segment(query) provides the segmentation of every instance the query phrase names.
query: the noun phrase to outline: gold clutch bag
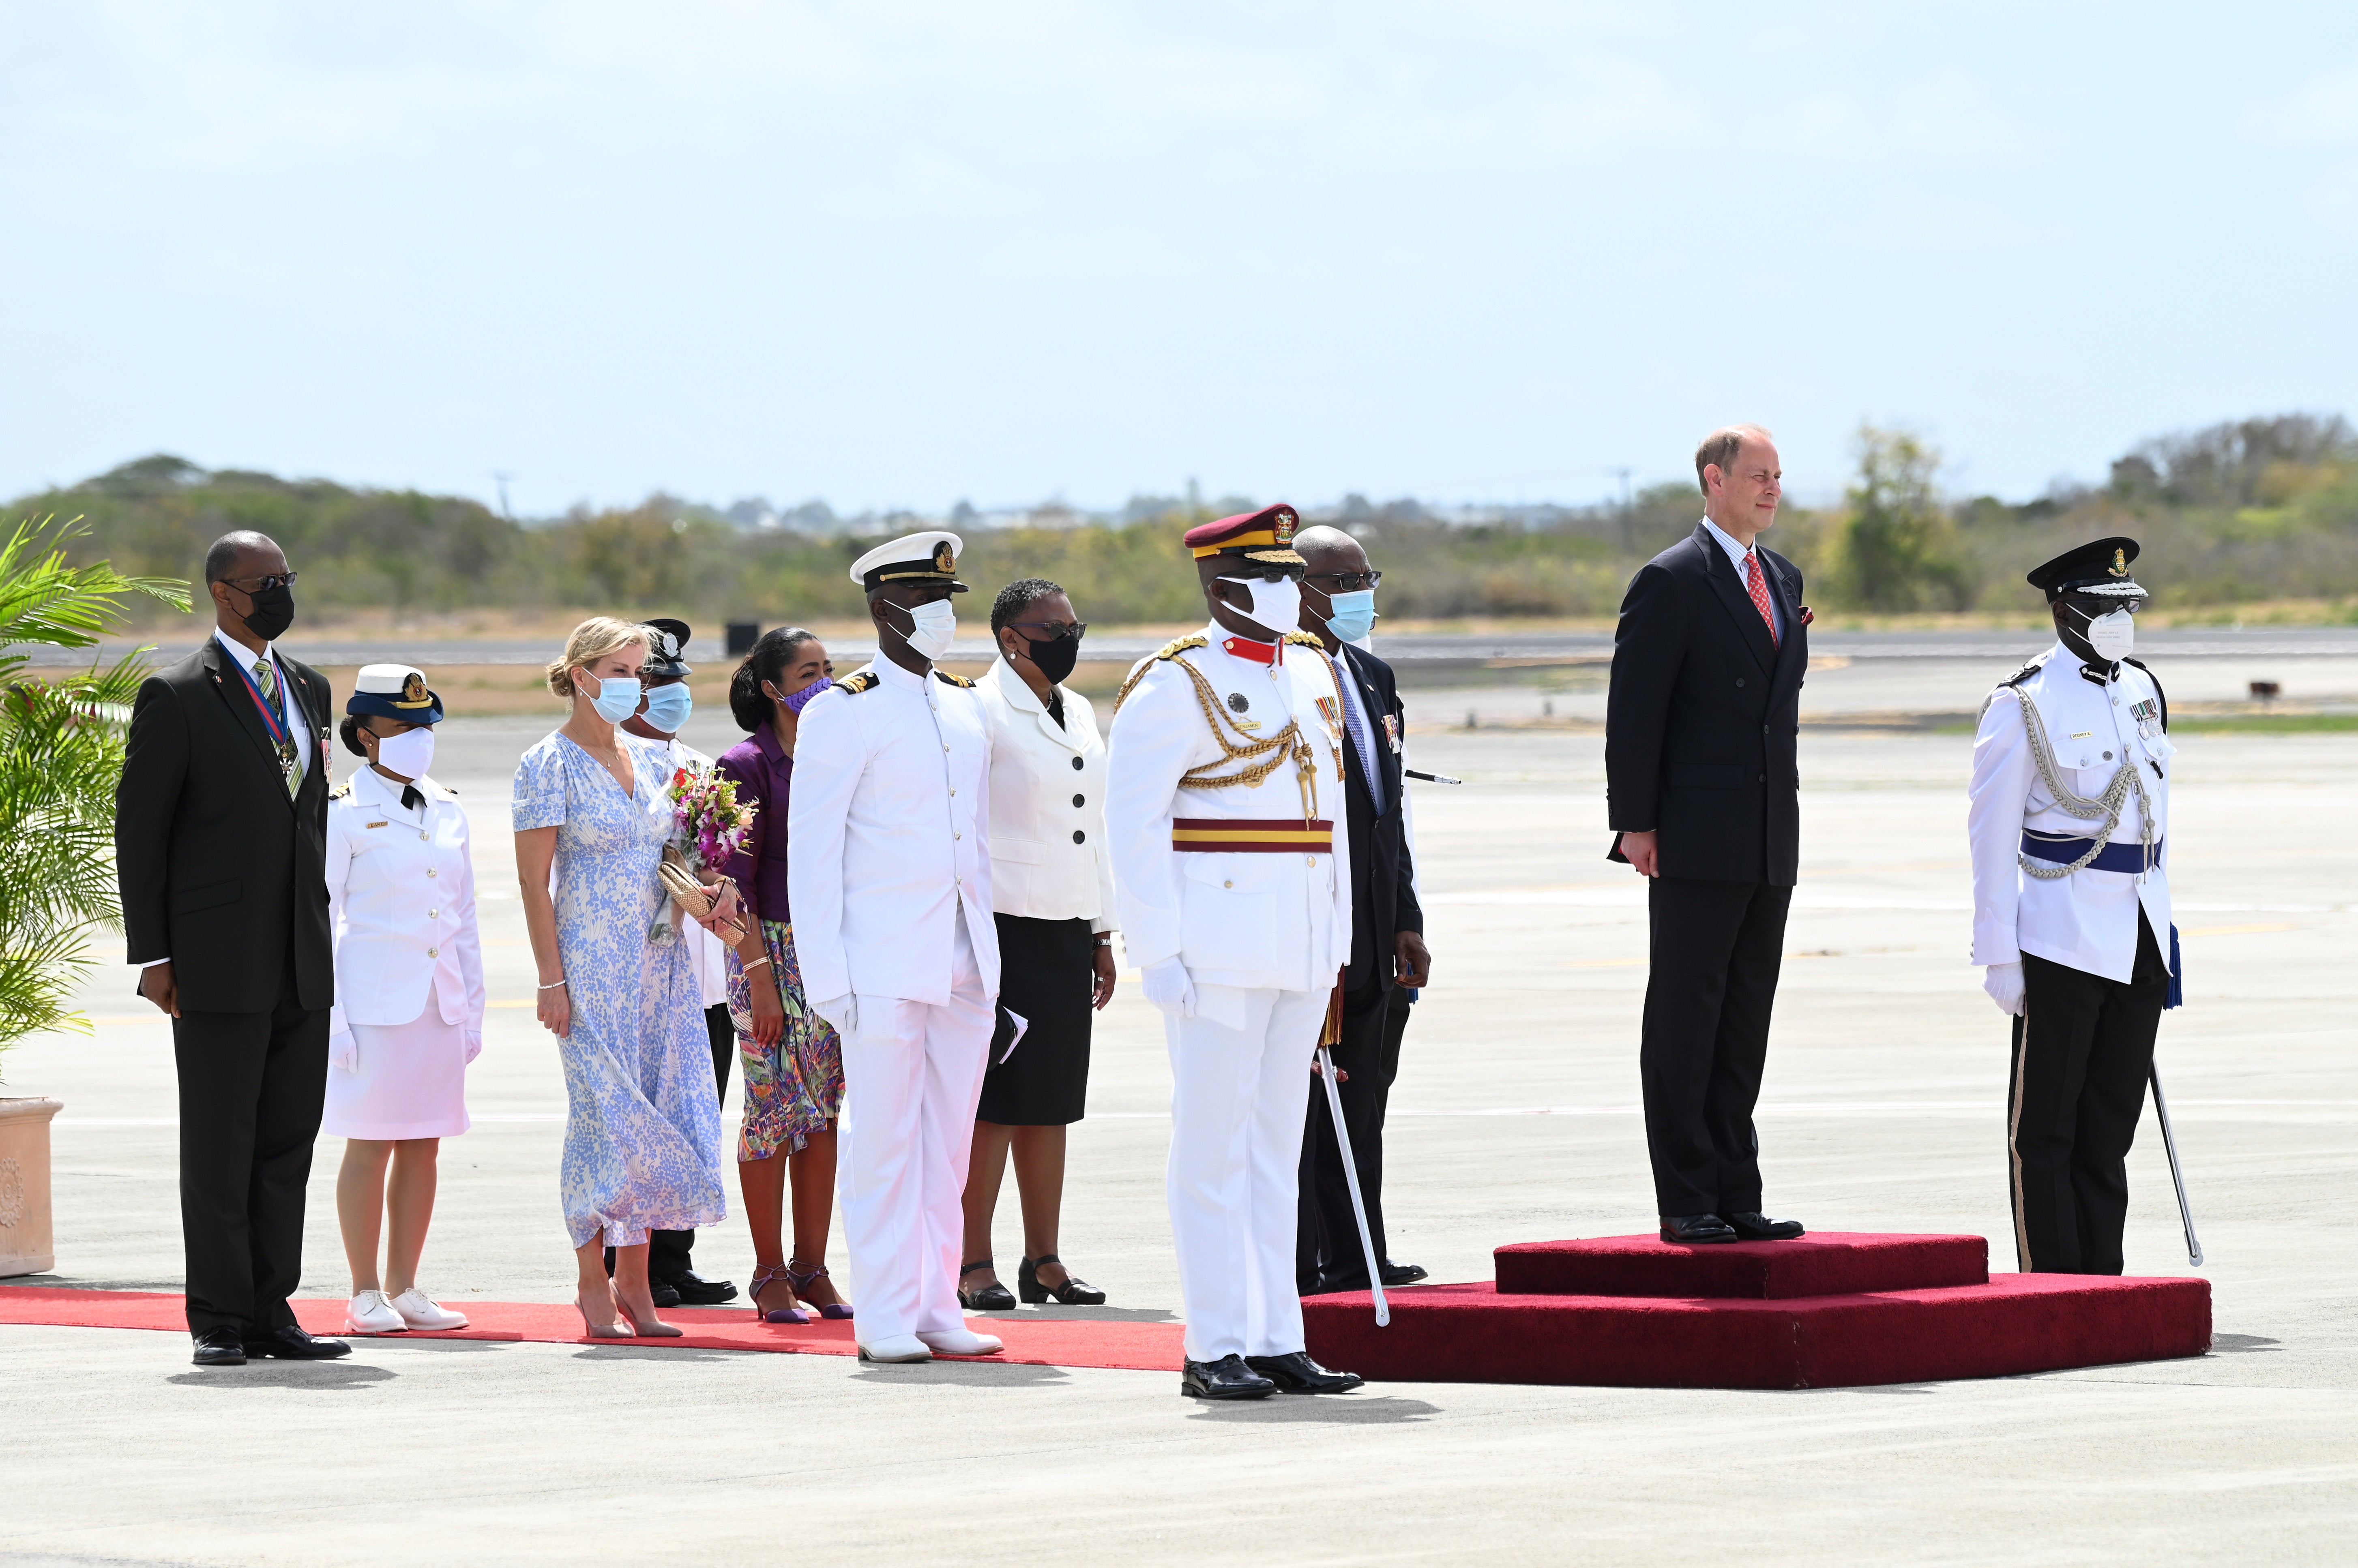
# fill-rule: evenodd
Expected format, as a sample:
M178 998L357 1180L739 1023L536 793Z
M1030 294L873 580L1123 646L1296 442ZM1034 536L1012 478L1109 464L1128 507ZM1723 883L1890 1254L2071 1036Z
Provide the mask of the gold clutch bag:
M699 881L676 857L676 851L667 849L658 867L659 881L673 902L689 916L700 921L709 917L717 901L714 891ZM719 928L731 942L741 941L745 934L742 928L730 922L723 921Z

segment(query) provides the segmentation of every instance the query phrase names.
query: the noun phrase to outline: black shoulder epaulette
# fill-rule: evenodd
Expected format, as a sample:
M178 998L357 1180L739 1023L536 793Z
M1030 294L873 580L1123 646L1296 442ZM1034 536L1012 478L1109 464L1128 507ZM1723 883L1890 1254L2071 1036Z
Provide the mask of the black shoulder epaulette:
M352 781L349 778L343 782L331 787L329 793L329 799L338 799L350 795L352 789Z
M853 674L838 684L839 688L849 696L855 696L876 687L879 683L878 677L871 671L860 671Z
M2034 659L2010 676L1999 683L2000 687L2012 687L2019 686L2022 682L2039 671L2043 666L2043 660Z
M1175 639L1166 644L1149 658L1141 662L1119 690L1114 704L1116 713L1138 683L1154 664L1174 659L1184 652L1208 646L1208 637L1199 633Z
M1324 644L1316 636L1302 631L1293 631L1285 633L1282 639L1284 643L1319 647L1324 652Z
M2163 730L2167 732L2169 726L2169 712L2166 693L2158 678L2144 662L2134 658L2126 658L2122 662L2135 665L2146 674L2154 686L2159 706L2159 716Z
M971 688L975 686L975 681L936 668L933 673L945 683L959 687Z

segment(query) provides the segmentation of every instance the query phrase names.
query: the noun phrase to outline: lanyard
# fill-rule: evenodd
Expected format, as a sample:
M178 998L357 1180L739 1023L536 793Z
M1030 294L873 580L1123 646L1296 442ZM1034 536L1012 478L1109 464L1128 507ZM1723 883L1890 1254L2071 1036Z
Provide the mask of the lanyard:
M262 717L267 731L275 744L283 750L291 747L290 734L284 719L265 697L252 674L242 662L232 661L236 664L246 689ZM283 669L277 669L278 686L283 697L286 688L286 677Z

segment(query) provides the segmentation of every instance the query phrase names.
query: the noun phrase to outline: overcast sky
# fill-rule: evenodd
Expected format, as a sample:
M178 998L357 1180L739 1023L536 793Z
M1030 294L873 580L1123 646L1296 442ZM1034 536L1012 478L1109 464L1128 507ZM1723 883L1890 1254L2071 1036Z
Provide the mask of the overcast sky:
M2358 7L2341 5L1601 5L1565 0L1128 5L404 0L398 6L129 0L1 7L0 495L84 476L140 454L484 495L507 470L519 513L674 493L927 509L1065 499L1088 507L1184 486L1315 504L1350 492L1440 501L1588 500L1684 472L1699 434L1732 418L1768 423L1802 494L1835 490L1861 419L1913 424L1947 451L1952 489L2028 497L2060 474L2089 479L2142 436L2258 412L2358 410Z

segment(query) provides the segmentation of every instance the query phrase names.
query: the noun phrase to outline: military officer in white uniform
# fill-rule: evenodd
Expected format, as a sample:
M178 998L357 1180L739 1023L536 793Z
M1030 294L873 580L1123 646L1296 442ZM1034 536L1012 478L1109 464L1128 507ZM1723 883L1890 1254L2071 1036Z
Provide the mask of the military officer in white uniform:
M806 995L841 1035L846 1096L838 1145L838 1192L858 1303L857 1339L863 1360L899 1362L999 1351L999 1338L968 1330L956 1293L963 1238L962 1193L993 1028L999 963L987 839L990 734L971 682L933 668L955 635L957 535L926 531L878 546L851 566L879 636L879 656L802 711L788 815L790 900Z
M1107 823L1121 931L1149 1000L1163 1010L1174 1082L1167 1191L1186 1319L1183 1394L1230 1400L1349 1390L1361 1379L1318 1367L1306 1354L1295 1276L1297 1177L1308 1069L1331 1022L1351 940L1351 898L1342 752L1345 709L1332 665L1314 639L1298 631L1303 557L1291 547L1297 514L1282 504L1204 524L1186 533L1213 621L1134 667L1118 700L1109 737Z
M2015 1022L2008 1116L2011 1191L2020 1268L2026 1271L2120 1274L2127 1196L2125 1162L2142 1108L2158 1027L2177 966L2169 881L2169 789L2174 747L2167 734L2167 703L2158 681L2129 654L2145 592L2128 574L2138 545L2116 536L2060 555L2028 575L2049 596L2059 643L1994 691L1984 708L1976 739L1968 818L1974 891L1972 961L1985 968L1985 989Z
M486 1001L467 819L455 793L428 776L442 706L417 668L383 663L360 669L341 732L345 746L368 762L329 795L324 868L337 971L321 1132L347 1139L338 1182L339 1215L353 1282L345 1332L365 1334L462 1327L469 1321L417 1289L416 1274L433 1206L440 1138L466 1133L471 1124L464 1096L466 1067L481 1050ZM377 1241L388 1208L391 1243L380 1275Z

